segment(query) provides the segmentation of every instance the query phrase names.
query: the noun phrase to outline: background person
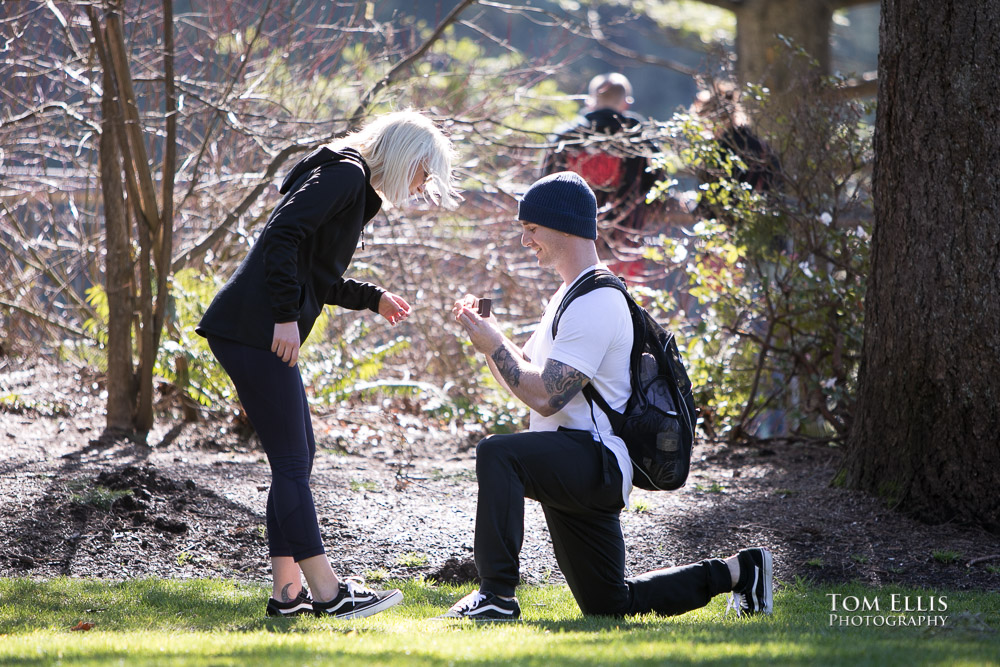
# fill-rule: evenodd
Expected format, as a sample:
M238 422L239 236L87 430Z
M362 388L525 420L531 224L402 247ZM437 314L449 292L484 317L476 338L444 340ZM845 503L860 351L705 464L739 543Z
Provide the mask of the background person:
M718 181L729 180L749 186L756 193L766 193L780 189L782 181L780 162L775 154L753 129L740 101L740 89L730 81L701 82L702 88L697 94L691 108L691 114L709 122L714 137L718 144L718 163L723 164L729 161L730 153L740 158L743 166L734 164L730 173L725 175L719 166L698 175L703 184L711 184ZM715 217L732 226L737 224L726 211L707 202L703 196L694 212L702 217ZM776 239L776 251L784 251L785 240Z
M562 316L555 341L550 327L563 295L576 281L601 265L594 241L597 235L597 199L581 177L571 171L545 176L530 187L519 204L518 217L522 224L521 244L536 255L539 266L555 270L564 282L549 302L537 328L522 350L503 334L494 317L479 317L474 308L475 297L467 296L455 303L453 313L500 383L531 408L529 432L488 437L478 444L476 466L479 489L473 554L482 586L454 605L443 617L481 620L513 620L521 615L515 592L519 579L519 557L523 536L524 498L541 503L559 566L583 614L623 616L651 612L673 616L706 605L713 596L730 591L738 613L772 613L772 557L766 548L745 549L727 559L713 559L625 578L625 545L619 518L631 492L632 468L624 442L614 434L602 409L592 411L581 391L589 381L614 409L621 411L630 394L629 359L633 342L631 317L624 294L614 288L596 289L573 300Z
M446 205L456 197L451 180L452 145L426 117L410 110L381 116L359 132L310 153L293 167L279 189L284 195L239 267L213 300L197 328L231 378L248 417L257 432L271 468L272 480L265 509L274 590L265 610L269 616L305 613L343 617L365 617L397 604L402 598L401 591L373 591L358 580L341 580L332 569L322 543L309 480L316 449L306 395L297 363L299 352L324 304L375 311L394 325L409 315L412 308L403 298L375 285L344 277L364 228L382 207L383 197L396 206L424 192ZM304 575L312 595L301 585Z
M577 172L592 189L597 200L600 245L621 261L611 264L612 272L630 279L641 279L644 265L637 257L641 233L650 233L652 227L661 221L651 218L654 206L645 204L645 196L664 175L658 171L650 171L651 158L660 151L656 143L644 137L646 126L643 118L629 111L633 98L632 83L622 73L608 73L596 76L590 81L584 111L568 125L560 128L550 141L554 147L546 156L543 166L544 175L566 170Z

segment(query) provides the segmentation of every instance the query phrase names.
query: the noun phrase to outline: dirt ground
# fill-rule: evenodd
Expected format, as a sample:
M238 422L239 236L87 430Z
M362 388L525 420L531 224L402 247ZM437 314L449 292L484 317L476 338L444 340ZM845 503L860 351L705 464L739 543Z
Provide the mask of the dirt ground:
M221 577L264 583L269 580L263 514L270 473L260 448L233 419L187 424L161 417L145 445L99 440L104 424L100 378L91 373L4 362L0 366L0 519L0 576L45 578L63 576L118 579L151 576L182 578ZM896 583L930 589L1000 591L1000 536L957 525L927 526L890 511L873 498L830 486L841 460L839 449L805 444L756 448L699 444L688 484L677 492L633 492L633 510L623 513L629 574L729 554L747 545L766 545L774 551L777 581ZM442 425L420 415L418 407L400 401L317 412L313 420L319 447L312 484L325 542L337 573L370 578L423 576L451 582L471 581L476 573L471 563L476 499L475 444L484 434L475 428ZM528 501L521 569L526 583L562 582L538 505Z

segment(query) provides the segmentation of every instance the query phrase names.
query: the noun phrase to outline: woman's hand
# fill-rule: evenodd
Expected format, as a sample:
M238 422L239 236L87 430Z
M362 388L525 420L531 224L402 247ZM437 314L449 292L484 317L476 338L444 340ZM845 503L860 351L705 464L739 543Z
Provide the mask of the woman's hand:
M402 297L388 292L384 292L381 297L379 303L379 314L387 320L393 326L409 316L411 312L411 307Z
M299 354L300 342L298 324L294 322L276 323L274 327L274 334L271 349L282 361L286 363L291 367L296 365Z

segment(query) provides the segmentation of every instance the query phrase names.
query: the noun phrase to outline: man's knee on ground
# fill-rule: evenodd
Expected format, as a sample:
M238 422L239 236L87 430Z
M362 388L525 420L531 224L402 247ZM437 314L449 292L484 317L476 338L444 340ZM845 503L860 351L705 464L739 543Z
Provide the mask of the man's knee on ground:
M574 593L574 597L584 616L602 616L622 618L628 614L632 605L632 592L625 586L593 586L592 584L583 589L578 588Z
M584 616L600 616L618 618L624 618L628 610L620 604L616 604L611 601L602 601L600 602L594 602L579 605Z

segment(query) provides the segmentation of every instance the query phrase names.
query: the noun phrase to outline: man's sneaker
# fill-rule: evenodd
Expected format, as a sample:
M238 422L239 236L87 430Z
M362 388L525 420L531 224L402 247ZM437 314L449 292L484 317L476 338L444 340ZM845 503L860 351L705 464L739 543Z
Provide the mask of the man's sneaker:
M266 615L273 617L287 617L313 613L313 602L308 591L304 588L302 588L296 598L288 602L281 602L273 598L269 598L266 608Z
M772 614L773 608L772 553L766 548L743 549L737 554L740 571L739 580L734 588L727 606L727 612L731 609L735 609L737 616L761 614Z
M483 593L479 591L474 591L460 600L438 619L458 618L467 618L478 621L511 621L519 619L520 613L520 607L516 598L509 600L503 599L490 592Z
M363 580L350 578L341 581L339 594L335 599L324 603L313 601L312 606L316 616L349 619L360 618L373 615L400 603L403 598L402 592L397 589L386 591L376 591L365 586Z

